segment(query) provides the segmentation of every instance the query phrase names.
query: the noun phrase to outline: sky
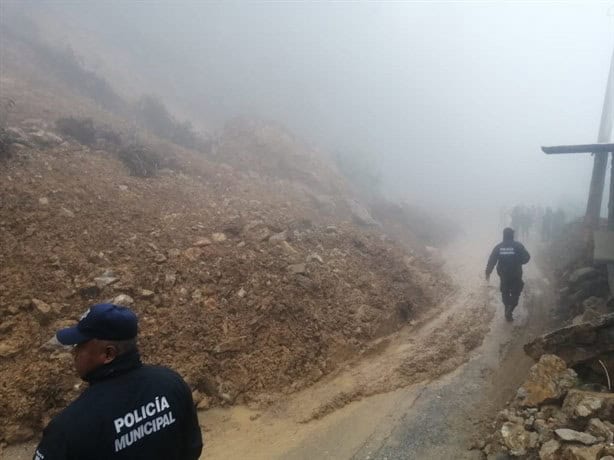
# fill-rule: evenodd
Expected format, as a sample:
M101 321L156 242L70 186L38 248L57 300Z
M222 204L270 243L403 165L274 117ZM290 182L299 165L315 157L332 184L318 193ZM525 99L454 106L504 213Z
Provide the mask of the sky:
M219 124L237 115L257 116L282 122L302 138L330 152L342 152L375 158L387 195L416 203L448 207L509 206L517 203L552 205L568 203L584 207L592 165L590 155L545 156L539 146L596 141L614 40L614 2L160 2L56 2L49 4L78 26L126 55L138 71L154 82L162 97L198 118Z

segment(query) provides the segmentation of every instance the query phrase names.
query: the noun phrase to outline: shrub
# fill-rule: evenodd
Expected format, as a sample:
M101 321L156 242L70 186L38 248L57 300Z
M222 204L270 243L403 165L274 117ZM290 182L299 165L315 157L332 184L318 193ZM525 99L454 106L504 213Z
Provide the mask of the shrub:
M194 131L190 122L179 122L173 117L161 100L154 96L149 95L145 95L138 100L135 107L136 117L146 128L158 136L184 147L193 149L200 147L203 142Z
M154 177L158 171L164 164L164 158L159 153L144 145L135 143L121 148L118 152L118 155L120 159L127 167L131 175L139 177Z
M67 117L69 118L61 118L56 121L56 126L61 133L71 137L85 145L93 145L96 141L96 131L92 118L77 119L79 118Z

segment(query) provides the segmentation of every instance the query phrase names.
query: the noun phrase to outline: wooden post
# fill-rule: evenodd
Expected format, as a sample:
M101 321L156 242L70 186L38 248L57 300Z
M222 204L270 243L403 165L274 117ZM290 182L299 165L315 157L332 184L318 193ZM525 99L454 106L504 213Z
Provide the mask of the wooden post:
M608 153L594 153L594 162L585 219L585 223L589 229L596 229L599 223L607 163L608 157ZM611 99L614 99L614 50L611 59L609 76L606 87L598 138L598 143L604 143L609 142L611 136L614 114L614 104Z

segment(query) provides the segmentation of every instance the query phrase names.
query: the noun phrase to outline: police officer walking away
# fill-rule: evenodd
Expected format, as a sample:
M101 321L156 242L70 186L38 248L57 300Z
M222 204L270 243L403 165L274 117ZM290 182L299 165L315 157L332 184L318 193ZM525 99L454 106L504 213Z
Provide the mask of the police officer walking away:
M189 387L177 373L167 368L142 365L136 343L137 331L137 317L129 308L110 304L99 304L91 307L76 326L58 331L56 337L61 344L74 346L74 365L79 376L89 383L89 387L63 411L53 419L44 430L42 439L34 455L34 460L87 460L127 459L170 460L197 460L202 452L202 435Z
M522 266L530 261L530 255L524 246L519 242L514 240L514 230L506 227L503 231L503 241L494 247L489 257L485 272L487 282L496 264L497 272L500 278L500 288L502 296L502 300L505 307L505 317L508 322L513 320L512 312L517 305L524 285L522 278Z

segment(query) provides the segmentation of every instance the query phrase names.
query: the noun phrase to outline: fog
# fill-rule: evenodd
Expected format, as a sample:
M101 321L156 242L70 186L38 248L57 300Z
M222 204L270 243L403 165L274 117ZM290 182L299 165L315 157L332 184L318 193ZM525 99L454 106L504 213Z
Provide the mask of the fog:
M584 207L592 164L590 155L545 156L539 146L596 141L614 38L614 7L612 3L498 3L326 3L104 2L97 5L53 2L30 4L62 16L67 41L76 36L87 38L73 47L97 46L118 54L115 62L103 53L89 56L94 63L113 72L113 65L123 65L124 88L141 87L144 80L174 109L211 130L221 125L226 119L243 114L279 120L305 140L331 152L342 152L377 158L385 194L417 203L450 207L508 206L518 203ZM125 78L128 69L135 78Z

